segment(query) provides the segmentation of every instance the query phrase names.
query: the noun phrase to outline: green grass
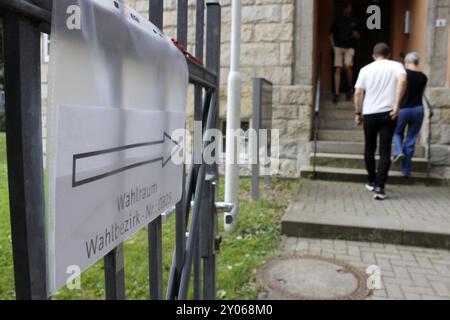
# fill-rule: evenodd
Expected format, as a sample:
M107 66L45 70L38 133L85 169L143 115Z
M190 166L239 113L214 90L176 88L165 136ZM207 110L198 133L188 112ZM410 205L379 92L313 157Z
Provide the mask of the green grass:
M253 299L257 297L260 289L256 282L256 270L269 259L277 255L277 250L281 240L281 218L290 198L295 192L297 185L295 181L273 179L270 188L260 190L262 200L256 202L250 201L250 180L242 179L240 183L241 212L239 216L236 230L226 234L222 232L223 240L218 258L217 270L218 274L217 293L219 299ZM8 188L5 143L5 135L0 133L0 300L7 299L14 299L14 284L11 245ZM148 289L147 230L143 229L125 243L126 299L148 299ZM81 275L81 290L70 290L63 288L54 299L104 299L104 285L103 262L100 261ZM164 283L167 284L174 243L174 217L168 224L163 226L163 261ZM219 197L223 200L223 185L220 183ZM222 216L220 215L220 230L223 230Z

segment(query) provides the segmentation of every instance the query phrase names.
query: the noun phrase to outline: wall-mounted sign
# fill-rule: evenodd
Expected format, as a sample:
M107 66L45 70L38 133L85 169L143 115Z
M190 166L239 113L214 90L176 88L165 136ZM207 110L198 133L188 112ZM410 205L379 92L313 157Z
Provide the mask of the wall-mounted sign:
M439 28L445 28L447 25L447 20L445 19L437 19L436 22L436 27Z
M180 200L182 192L184 137L184 130L188 74L186 60L168 37L136 12L119 2L111 0L54 0L50 58L49 101L47 153L47 221L49 284L49 294L53 294L66 283L74 269L83 271Z

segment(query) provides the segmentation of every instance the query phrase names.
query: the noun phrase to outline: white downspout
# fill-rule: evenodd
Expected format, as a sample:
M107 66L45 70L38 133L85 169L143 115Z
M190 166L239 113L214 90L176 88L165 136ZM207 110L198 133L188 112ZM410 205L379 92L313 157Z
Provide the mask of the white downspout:
M241 0L232 0L232 6L231 55L230 71L228 79L228 93L227 116L226 158L225 179L225 202L234 204L234 208L231 213L225 214L225 231L231 231L234 227L239 209L239 163L238 165L239 154L237 154L238 147L234 140L236 130L240 129L241 97L241 87L240 58L241 30Z

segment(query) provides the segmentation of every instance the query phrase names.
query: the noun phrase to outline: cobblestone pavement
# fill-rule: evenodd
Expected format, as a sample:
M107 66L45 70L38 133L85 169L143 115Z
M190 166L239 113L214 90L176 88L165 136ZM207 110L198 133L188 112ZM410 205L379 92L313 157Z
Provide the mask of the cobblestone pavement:
M315 255L338 259L356 267L364 272L370 266L375 265L381 268L382 282L382 289L374 291L368 299L411 300L442 300L450 300L450 251L396 245L373 243L336 240L321 240L301 238L286 238L281 247L282 256L293 255Z
M450 223L450 188L446 187L430 187L418 185L408 186L404 186L388 185L386 191L389 199L385 201L374 201L371 193L366 190L363 184L320 181L302 180L300 191L295 203L295 209L310 214L315 214L338 213L347 217L354 216L379 216L389 216L395 218L412 219L425 222L429 221Z

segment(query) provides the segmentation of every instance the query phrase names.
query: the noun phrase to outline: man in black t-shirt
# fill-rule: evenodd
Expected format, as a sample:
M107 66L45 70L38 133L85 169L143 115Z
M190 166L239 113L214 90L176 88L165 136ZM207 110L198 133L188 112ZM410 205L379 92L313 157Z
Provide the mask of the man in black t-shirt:
M335 84L335 91L333 96L333 100L336 104L339 100L341 80L341 74L342 68L344 68L347 76L348 85L347 100L351 99L354 91L353 88L353 63L355 52L355 43L360 37L357 27L356 21L352 17L352 4L348 2L343 5L342 15L336 18L330 30L330 41L334 50Z

